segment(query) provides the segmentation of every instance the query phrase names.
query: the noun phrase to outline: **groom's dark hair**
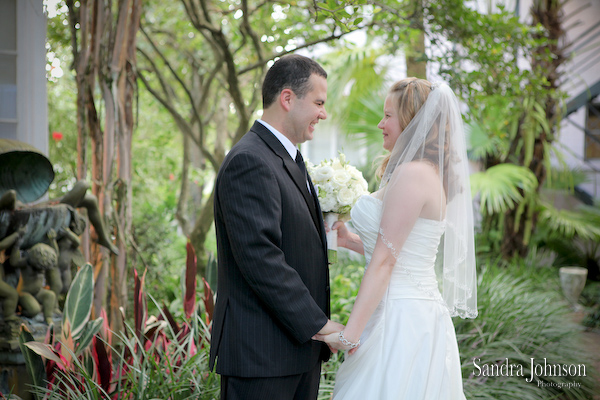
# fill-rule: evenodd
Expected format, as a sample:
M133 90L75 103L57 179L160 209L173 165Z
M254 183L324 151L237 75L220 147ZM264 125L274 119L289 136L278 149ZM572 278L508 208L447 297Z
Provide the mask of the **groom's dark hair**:
M303 98L311 89L309 82L310 75L315 74L327 78L327 73L317 62L309 58L296 54L291 54L282 57L275 62L268 71L265 77L262 88L263 105L263 109L268 108L275 100L281 91L287 88L292 90L299 98Z

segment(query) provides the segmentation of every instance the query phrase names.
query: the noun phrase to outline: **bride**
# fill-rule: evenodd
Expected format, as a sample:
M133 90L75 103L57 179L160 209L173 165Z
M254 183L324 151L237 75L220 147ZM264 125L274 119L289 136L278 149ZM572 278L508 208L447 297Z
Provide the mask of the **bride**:
M338 400L361 399L402 399L415 400L464 399L458 346L451 317L473 318L477 317L473 222L464 132L458 103L452 90L445 84L434 84L422 79L408 78L393 84L385 101L383 118L378 126L383 132L384 148L390 152L379 169L381 180L380 189L371 195L361 197L352 210L351 217L358 234L351 233L343 223L337 222L332 228L338 230L338 245L365 254L367 265L354 306L344 331L314 337L326 342L333 348L350 351L337 374L333 398Z

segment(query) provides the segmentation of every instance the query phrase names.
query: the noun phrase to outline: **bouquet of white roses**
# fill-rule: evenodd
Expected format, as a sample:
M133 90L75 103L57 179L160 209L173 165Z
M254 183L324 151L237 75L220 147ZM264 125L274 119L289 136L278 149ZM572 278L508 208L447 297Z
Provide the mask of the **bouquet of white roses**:
M361 196L368 194L368 185L361 172L356 168L347 162L344 154L339 153L339 157L323 161L317 165L307 162L307 168L317 192L321 208L325 215L325 219L330 228L337 219L347 220L352 207ZM333 249L337 249L337 232L331 230L328 236L328 248Z

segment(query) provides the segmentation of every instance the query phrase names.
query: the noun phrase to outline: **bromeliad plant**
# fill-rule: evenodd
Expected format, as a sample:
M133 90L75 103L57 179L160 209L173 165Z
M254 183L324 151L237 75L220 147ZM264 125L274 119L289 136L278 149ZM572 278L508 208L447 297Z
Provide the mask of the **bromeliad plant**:
M214 297L209 285L204 281L204 313L199 313L196 307L196 259L192 246L188 243L183 307L185 319L182 323L177 323L165 305L158 316L148 316L144 283L145 273L140 277L135 271L134 326L124 321L125 331L115 335L117 343L112 346L113 336L107 325L104 311L101 318L90 320L93 291L93 273L91 265L84 266L78 273L67 296L60 339L55 339L51 327L45 344L35 342L26 328L22 328L20 340L27 367L32 376L36 398L75 399L87 398L118 399L148 399L153 398L176 399L211 399L218 395L218 381L208 368L209 327L211 322Z
M208 284L204 279L204 313L199 313L196 307L196 259L192 245L188 242L187 250L186 274L183 306L184 310L184 322L177 323L167 306L163 304L160 315L147 318L146 295L144 289L144 276L140 278L136 275L136 283L134 303L135 327L126 324L126 330L120 336L120 340L123 345L118 357L117 374L113 399L148 399L153 398L176 399L209 399L218 398L219 384L215 374L208 370L208 345L210 338L210 326L214 304L214 295Z
M105 365L110 365L110 355L105 349L104 342L110 339L110 332L107 328L105 315L102 310L102 317L90 321L93 296L93 267L89 264L85 264L80 270L73 281L66 300L63 312L62 327L60 335L55 335L54 326L50 326L44 343L38 343L24 325L21 327L20 342L21 349L34 384L38 388L36 397L41 398L39 389L45 387L50 392L67 390L61 376L71 375L70 385L77 387L81 385L85 375L97 381L103 390L108 390L110 381L104 369ZM75 377L72 372L80 370L83 375Z

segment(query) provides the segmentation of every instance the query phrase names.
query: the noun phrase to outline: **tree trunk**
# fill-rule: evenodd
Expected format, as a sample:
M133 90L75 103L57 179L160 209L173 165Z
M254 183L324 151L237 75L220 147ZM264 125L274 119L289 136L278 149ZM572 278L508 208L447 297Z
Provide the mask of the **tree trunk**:
M411 28L416 30L409 35L409 47L406 53L407 77L414 77L422 79L427 79L427 64L425 52L425 36L423 18L423 0L412 0L412 9ZM414 37L413 34L418 32Z
M531 65L533 71L543 71L547 81L544 87L546 96L542 101L549 130L543 130L535 139L533 150L533 157L529 165L525 165L525 155L523 149L519 157L520 164L529 168L536 176L538 183L538 193L545 181L547 173L544 161L546 156L545 147L552 142L559 123L558 119L559 113L556 92L558 90L561 73L559 69L566 59L563 53L564 43L560 43L565 33L562 28L563 12L563 3L556 0L535 0L531 8L532 21L533 25L541 24L546 29L550 40L548 44L537 49L534 53ZM510 258L516 255L525 256L529 250L529 235L535 228L537 220L537 212L534 204L525 204L523 210L515 209L508 212L505 216L505 223L504 238L501 249L504 258ZM534 86L541 82L532 82Z
M410 48L406 59L407 71L407 77L416 77L422 79L427 79L427 65L425 53L425 36L423 31L420 31L417 37L412 39L410 42Z
M136 88L135 66L136 60L136 37L141 14L141 0L80 0L78 9L73 0L67 0L71 28L78 97L78 179L86 179L88 161L86 152L88 135L90 139L92 155L91 160L92 194L97 197L100 214L114 216L117 222L113 225L104 220L108 232L113 232L117 239L119 256L110 259L108 250L93 241L82 241L84 256L93 264L96 283L94 293L94 316L99 316L101 308L105 307L107 291L111 287L111 300L109 313L113 330L119 330L121 326L120 307L126 308L127 302L126 270L127 262L127 241L132 224L131 165L131 154L133 127L133 98ZM94 95L99 83L105 110L104 131L96 111L97 107ZM113 215L113 184L115 172L119 183L116 199L116 211ZM116 21L112 10L117 10Z
M118 182L116 194L116 236L119 253L111 267L111 275L113 279L113 289L111 293L110 319L112 329L117 331L123 329L120 308L126 311L127 307L127 278L128 242L131 235L133 214L132 216L133 199L131 187L132 175L132 140L134 127L133 108L133 98L137 89L135 69L136 61L136 35L139 28L141 12L141 0L121 0L115 34L111 72L113 78L112 95L115 100L115 109L117 118L115 122L117 146L117 172Z

